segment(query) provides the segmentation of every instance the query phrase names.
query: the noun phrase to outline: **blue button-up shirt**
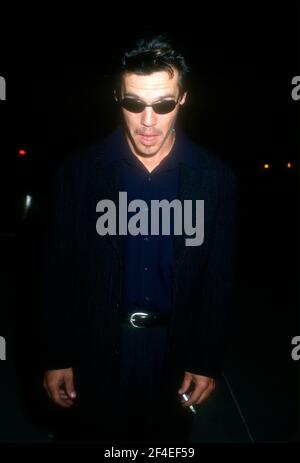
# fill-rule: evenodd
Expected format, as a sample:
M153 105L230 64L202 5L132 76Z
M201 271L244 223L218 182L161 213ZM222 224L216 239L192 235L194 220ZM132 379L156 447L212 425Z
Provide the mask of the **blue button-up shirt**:
M171 207L171 235L161 235L161 217L160 221L160 235L151 235L151 199L160 200L165 199L170 202L178 197L179 157L179 151L176 147L176 142L170 152L150 174L142 163L130 150L125 138L120 145L119 159L121 160L120 169L120 178L119 191L127 192L128 203L135 199L143 200L147 204L148 214L148 235L138 235L134 236L128 233L123 240L123 256L124 260L122 296L121 301L121 309L125 311L137 310L141 305L149 310L165 312L170 311L172 306L172 277L173 243L173 211ZM128 220L136 213L128 213Z

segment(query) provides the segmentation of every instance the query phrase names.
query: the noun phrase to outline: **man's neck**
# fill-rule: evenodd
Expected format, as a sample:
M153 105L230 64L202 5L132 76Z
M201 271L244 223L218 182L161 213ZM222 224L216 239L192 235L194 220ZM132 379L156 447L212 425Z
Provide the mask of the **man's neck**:
M140 155L134 151L131 143L129 139L130 138L127 138L131 151L143 164L150 173L157 167L166 156L168 156L172 149L175 142L176 135L175 131L172 131L166 142L163 147L159 152L154 155L150 157L147 157Z

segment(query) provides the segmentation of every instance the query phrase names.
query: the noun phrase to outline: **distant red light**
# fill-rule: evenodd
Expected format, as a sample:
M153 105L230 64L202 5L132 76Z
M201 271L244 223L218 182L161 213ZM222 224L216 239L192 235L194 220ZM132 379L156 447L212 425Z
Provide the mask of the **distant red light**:
M25 156L27 154L26 150L22 149L21 148L18 152L18 155L21 156Z

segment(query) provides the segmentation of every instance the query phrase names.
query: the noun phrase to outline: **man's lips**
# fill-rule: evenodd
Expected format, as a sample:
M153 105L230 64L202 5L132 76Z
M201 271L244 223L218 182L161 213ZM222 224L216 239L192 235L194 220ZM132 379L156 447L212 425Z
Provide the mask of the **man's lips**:
M146 135L144 134L140 134L138 135L143 144L149 144L149 145L153 144L156 140L158 136L157 134Z

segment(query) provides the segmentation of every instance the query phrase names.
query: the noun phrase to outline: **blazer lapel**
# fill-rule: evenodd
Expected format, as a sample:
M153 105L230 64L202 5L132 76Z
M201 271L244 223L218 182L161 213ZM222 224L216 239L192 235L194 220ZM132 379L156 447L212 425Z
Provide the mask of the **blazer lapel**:
M118 213L119 215L118 206L119 202L118 189L119 171L118 167L117 162L111 162L106 165L103 165L102 159L97 158L95 161L95 167L92 172L90 180L90 184L92 189L92 193L95 203L95 209L98 202L103 199L108 199L113 201L116 206L117 232L116 236L108 234L104 236L110 241L118 255L121 256L121 244L120 237L118 234Z
M192 219L195 224L195 215L196 211L195 208L196 200L204 199L205 193L205 187L203 181L203 175L199 175L199 171L188 165L180 162L179 179L179 188L178 197L184 207L184 200L193 200L193 209L192 207L193 214ZM185 241L190 236L186 234L184 228L182 235L174 235L174 254L173 267L176 272L183 259L187 248Z

